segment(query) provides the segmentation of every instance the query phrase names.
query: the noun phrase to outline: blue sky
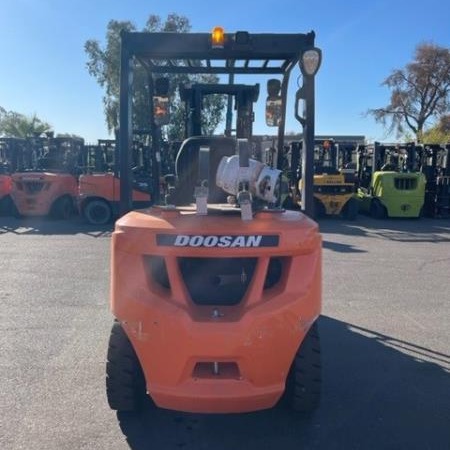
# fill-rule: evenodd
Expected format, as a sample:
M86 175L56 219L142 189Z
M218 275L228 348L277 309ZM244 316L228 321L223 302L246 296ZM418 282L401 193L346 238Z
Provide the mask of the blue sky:
M161 1L121 0L0 0L0 107L29 115L34 114L51 124L57 133L72 133L80 135L90 142L108 137L103 111L102 90L86 70L85 40L92 38L104 42L106 26L110 19L131 20L141 29L150 13L164 17L171 11L186 15L190 19L193 31L207 32L219 24L229 31L302 33L312 30L316 31L316 44L323 50L323 64L317 77L316 92L316 133L329 135L344 134L364 135L370 140L393 140L396 136L387 136L385 130L363 114L368 108L383 106L389 101L389 91L380 84L393 69L402 67L411 60L417 44L424 41L450 47L450 3L442 0L382 0L369 2L337 0L287 0L234 1L167 0ZM257 116L262 116L260 105L256 110L255 133L272 133ZM301 131L299 126L293 118L287 125L287 131ZM293 103L288 105L288 116L293 116ZM246 80L251 84L259 80Z

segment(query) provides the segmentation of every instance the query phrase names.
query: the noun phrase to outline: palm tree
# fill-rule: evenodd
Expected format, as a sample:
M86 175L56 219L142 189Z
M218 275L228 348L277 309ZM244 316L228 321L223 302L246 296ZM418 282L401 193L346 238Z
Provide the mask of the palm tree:
M0 135L4 135L6 137L15 137L24 138L36 136L51 131L52 129L51 125L41 120L34 114L31 116L26 116L13 111L6 111L0 107Z

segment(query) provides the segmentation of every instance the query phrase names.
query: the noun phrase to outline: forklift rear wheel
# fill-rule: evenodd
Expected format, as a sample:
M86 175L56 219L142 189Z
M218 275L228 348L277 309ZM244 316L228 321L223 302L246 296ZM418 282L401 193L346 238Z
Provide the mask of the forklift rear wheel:
M314 219L318 219L323 218L326 214L326 209L324 205L319 199L315 198L314 199Z
M119 411L136 411L140 409L145 398L145 379L139 361L133 348L125 332L119 322L116 321L113 325L111 332L107 356L106 373L106 390L108 403L111 409Z
M292 195L288 195L283 201L282 204L282 208L286 209L287 210L299 210L300 208L298 204L298 203L295 202Z
M12 214L14 218L19 219L23 219L24 217L19 211L14 202L13 201L12 208Z
M386 208L384 207L378 199L373 199L370 206L370 214L373 218L378 219L382 219L386 218L387 214Z
M97 199L89 201L84 208L84 216L87 222L94 225L104 225L110 222L112 218L112 212L110 207L106 201Z
M288 375L286 383L286 388L282 398L293 411L305 414L310 414L319 406L321 391L321 363L320 342L319 331L316 321L308 331L296 354Z
M67 196L63 196L58 199L53 203L50 214L52 218L66 220L70 218L73 212L73 203L71 198Z
M8 195L0 199L0 215L4 215L6 216L13 215L14 213L14 208L15 206L10 196Z
M355 198L350 198L345 205L343 209L343 214L344 218L351 221L356 220L358 212L359 207L358 202Z

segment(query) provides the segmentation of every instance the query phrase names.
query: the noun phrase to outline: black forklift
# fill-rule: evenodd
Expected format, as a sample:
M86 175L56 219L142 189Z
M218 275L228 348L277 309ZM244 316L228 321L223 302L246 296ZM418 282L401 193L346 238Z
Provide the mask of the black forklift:
M425 199L423 209L424 216L431 217L441 218L450 216L450 144L423 144L419 147L420 161L420 170L426 176Z

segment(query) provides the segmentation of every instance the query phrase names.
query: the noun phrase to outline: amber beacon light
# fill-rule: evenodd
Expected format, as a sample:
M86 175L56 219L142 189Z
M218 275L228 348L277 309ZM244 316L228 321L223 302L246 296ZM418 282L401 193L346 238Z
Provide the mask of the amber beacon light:
M212 47L215 48L223 48L224 46L224 30L222 27L216 26L212 31L211 35Z

